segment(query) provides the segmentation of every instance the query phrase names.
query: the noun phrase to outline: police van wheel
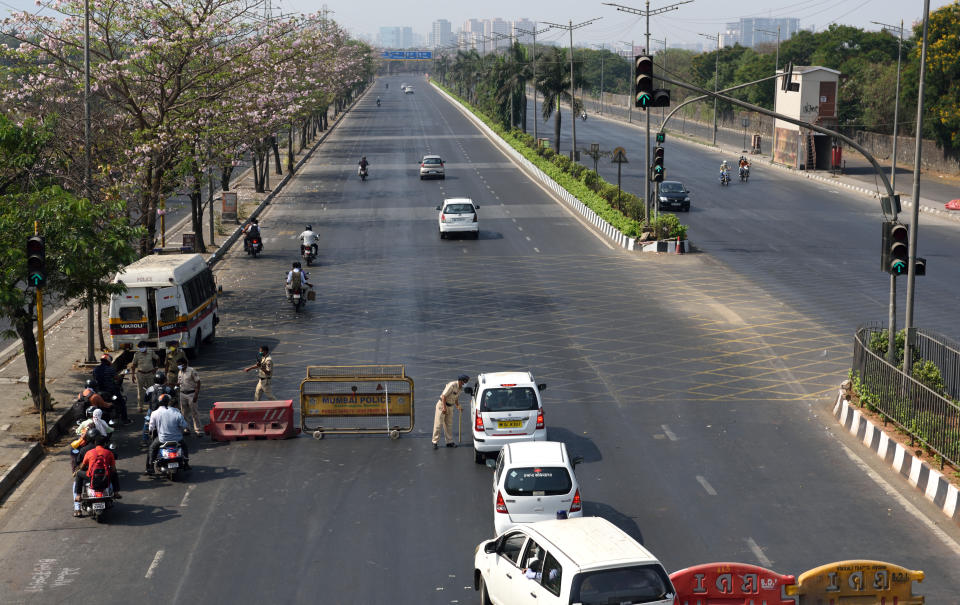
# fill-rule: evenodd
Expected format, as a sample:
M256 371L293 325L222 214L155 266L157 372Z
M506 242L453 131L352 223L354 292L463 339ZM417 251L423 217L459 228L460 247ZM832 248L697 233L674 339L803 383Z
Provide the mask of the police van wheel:
M211 331L209 335L205 337L204 342L210 344L208 343L212 343L215 338L216 334L216 326L212 327Z
M202 337L202 331L198 329L194 343L194 346L187 349L186 350L187 357L191 359L195 359L199 357L201 347L203 342Z

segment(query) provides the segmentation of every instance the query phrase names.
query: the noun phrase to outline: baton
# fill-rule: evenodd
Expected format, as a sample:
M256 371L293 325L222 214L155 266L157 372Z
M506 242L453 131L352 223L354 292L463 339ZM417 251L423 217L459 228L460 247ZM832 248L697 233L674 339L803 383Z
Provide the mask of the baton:
M461 445L461 437L462 417L462 408L458 408L458 445Z

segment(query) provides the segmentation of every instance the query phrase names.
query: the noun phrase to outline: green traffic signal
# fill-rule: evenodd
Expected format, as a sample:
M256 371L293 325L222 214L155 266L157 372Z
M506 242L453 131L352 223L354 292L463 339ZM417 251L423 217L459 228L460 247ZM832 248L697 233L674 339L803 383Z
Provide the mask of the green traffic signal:
M645 109L650 106L653 100L653 57L650 55L637 55L635 58L635 105L636 107Z
M41 236L32 236L27 239L26 247L27 255L27 281L29 285L38 288L42 288L46 282L45 249L45 239Z
M645 108L649 107L652 99L649 93L638 93L636 100L636 106L641 108Z
M664 178L664 147L657 146L654 151L654 161L651 179L655 182L662 182Z
M657 132L656 135L656 142L659 143L663 143L665 140L665 133L663 132Z

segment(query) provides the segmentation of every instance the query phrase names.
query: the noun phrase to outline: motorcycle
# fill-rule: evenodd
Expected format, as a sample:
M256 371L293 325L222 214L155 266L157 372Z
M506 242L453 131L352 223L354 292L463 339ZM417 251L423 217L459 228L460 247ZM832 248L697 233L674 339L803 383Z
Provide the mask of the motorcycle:
M360 167L358 171L358 173L362 181L365 181L368 175L368 169L365 167Z
M291 290L291 299L295 312L299 312L301 308L302 308L306 301L306 296L303 288L299 288Z
M160 475L166 475L171 481L175 481L180 470L184 468L186 461L183 455L182 446L176 441L167 441L160 444L156 459L153 462L153 469L155 474Z
M302 244L301 247L301 255L307 265L307 266L311 266L312 262L315 260L316 256L312 245Z
M379 99L377 99L376 103L379 108L381 105L381 100Z
M747 182L749 178L749 166L744 166L740 168L739 174L741 182Z
M587 119L587 113L585 112L583 112L580 117L581 117L582 121L584 121L584 123Z
M729 185L730 181L730 177L728 172L726 171L722 171L721 174L720 178L720 182L722 186L726 186Z
M244 238L244 248L246 253L253 256L255 258L258 254L262 252L262 238L258 235L253 235L255 236Z

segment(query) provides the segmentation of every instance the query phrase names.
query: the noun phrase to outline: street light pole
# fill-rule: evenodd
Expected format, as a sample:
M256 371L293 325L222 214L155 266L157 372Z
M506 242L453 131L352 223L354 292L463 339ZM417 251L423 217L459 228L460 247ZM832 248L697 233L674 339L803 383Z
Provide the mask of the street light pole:
M534 133L534 137L535 141L538 141L537 121L537 91L536 68L536 37L538 33L542 33L549 31L549 27L538 30L535 23L532 31L519 28L515 30L532 35L533 41L533 62L533 95ZM525 97L525 90L524 92L524 99Z
M628 108L628 123L632 123L632 109L636 95L635 84L634 78L628 73L628 78L631 83L630 93L630 97L627 104ZM634 41L630 41L630 50L629 57L632 58L634 50ZM622 41L620 42L626 44L628 42Z
M920 187L920 169L921 163L924 99L929 17L929 0L924 0L924 14L923 19L919 81L918 86L917 115L915 130L915 148L912 196L912 209L911 227L909 237L909 252L906 301L906 309L904 327L905 331L904 370L908 375L912 375L912 354L913 344L912 339L916 268L916 251L919 225Z
M887 29L898 31L899 35L898 48L898 62L895 98L895 111L893 127L891 174L891 186L895 192L897 157L898 117L901 70L901 60L903 33L903 23L902 19L899 27L873 21L872 23L880 25ZM890 279L889 312L888 323L888 358L891 364L895 364L896 360L896 275L891 272ZM891 204L894 221L897 217L897 204Z
M707 34L699 34L700 36L717 41L717 45L715 61L715 86L714 93L716 93L718 89L718 70L720 46L720 35L718 31L717 37ZM717 97L714 95L713 124L713 145L716 146L717 136Z
M779 70L779 56L780 38L781 28L778 24L776 32L770 30L756 29L754 30L771 35L776 34L777 38L775 61L775 75ZM774 120L771 127L772 129L770 142L771 146L771 158L773 158L773 146L776 136L776 120Z
M90 101L91 92L90 81L90 35L89 0L85 0L84 5L84 137L84 187L85 195L90 201L92 190L91 116ZM85 363L91 364L95 363L94 354L94 301L92 291L87 295L87 312L86 316L87 330L87 346ZM42 324L37 328L42 332L44 328Z
M646 28L645 37L646 41L644 49L645 54L650 52L650 29L649 22L650 16L659 14L673 10L677 10L680 5L692 2L694 0L684 0L665 7L651 10L649 0L646 0L645 9L641 10L612 3L604 2L603 4L615 7L619 11L646 17ZM645 114L646 148L644 201L645 205L645 225L649 227L650 203L650 167L651 161L650 138L650 109L646 107ZM634 91L631 107L636 100L636 91Z
M587 26L603 17L598 17L574 25L570 19L568 25L564 25L547 22L543 22L552 28L561 29L565 29L569 31L570 48L570 95L572 144L570 157L571 161L576 161L576 123L574 73L573 40L572 34L574 30Z
M663 72L666 72L667 43L666 36L662 40L654 38L651 38L652 41L663 45L663 53L662 66L661 68ZM665 107L661 107L661 125L665 115Z

